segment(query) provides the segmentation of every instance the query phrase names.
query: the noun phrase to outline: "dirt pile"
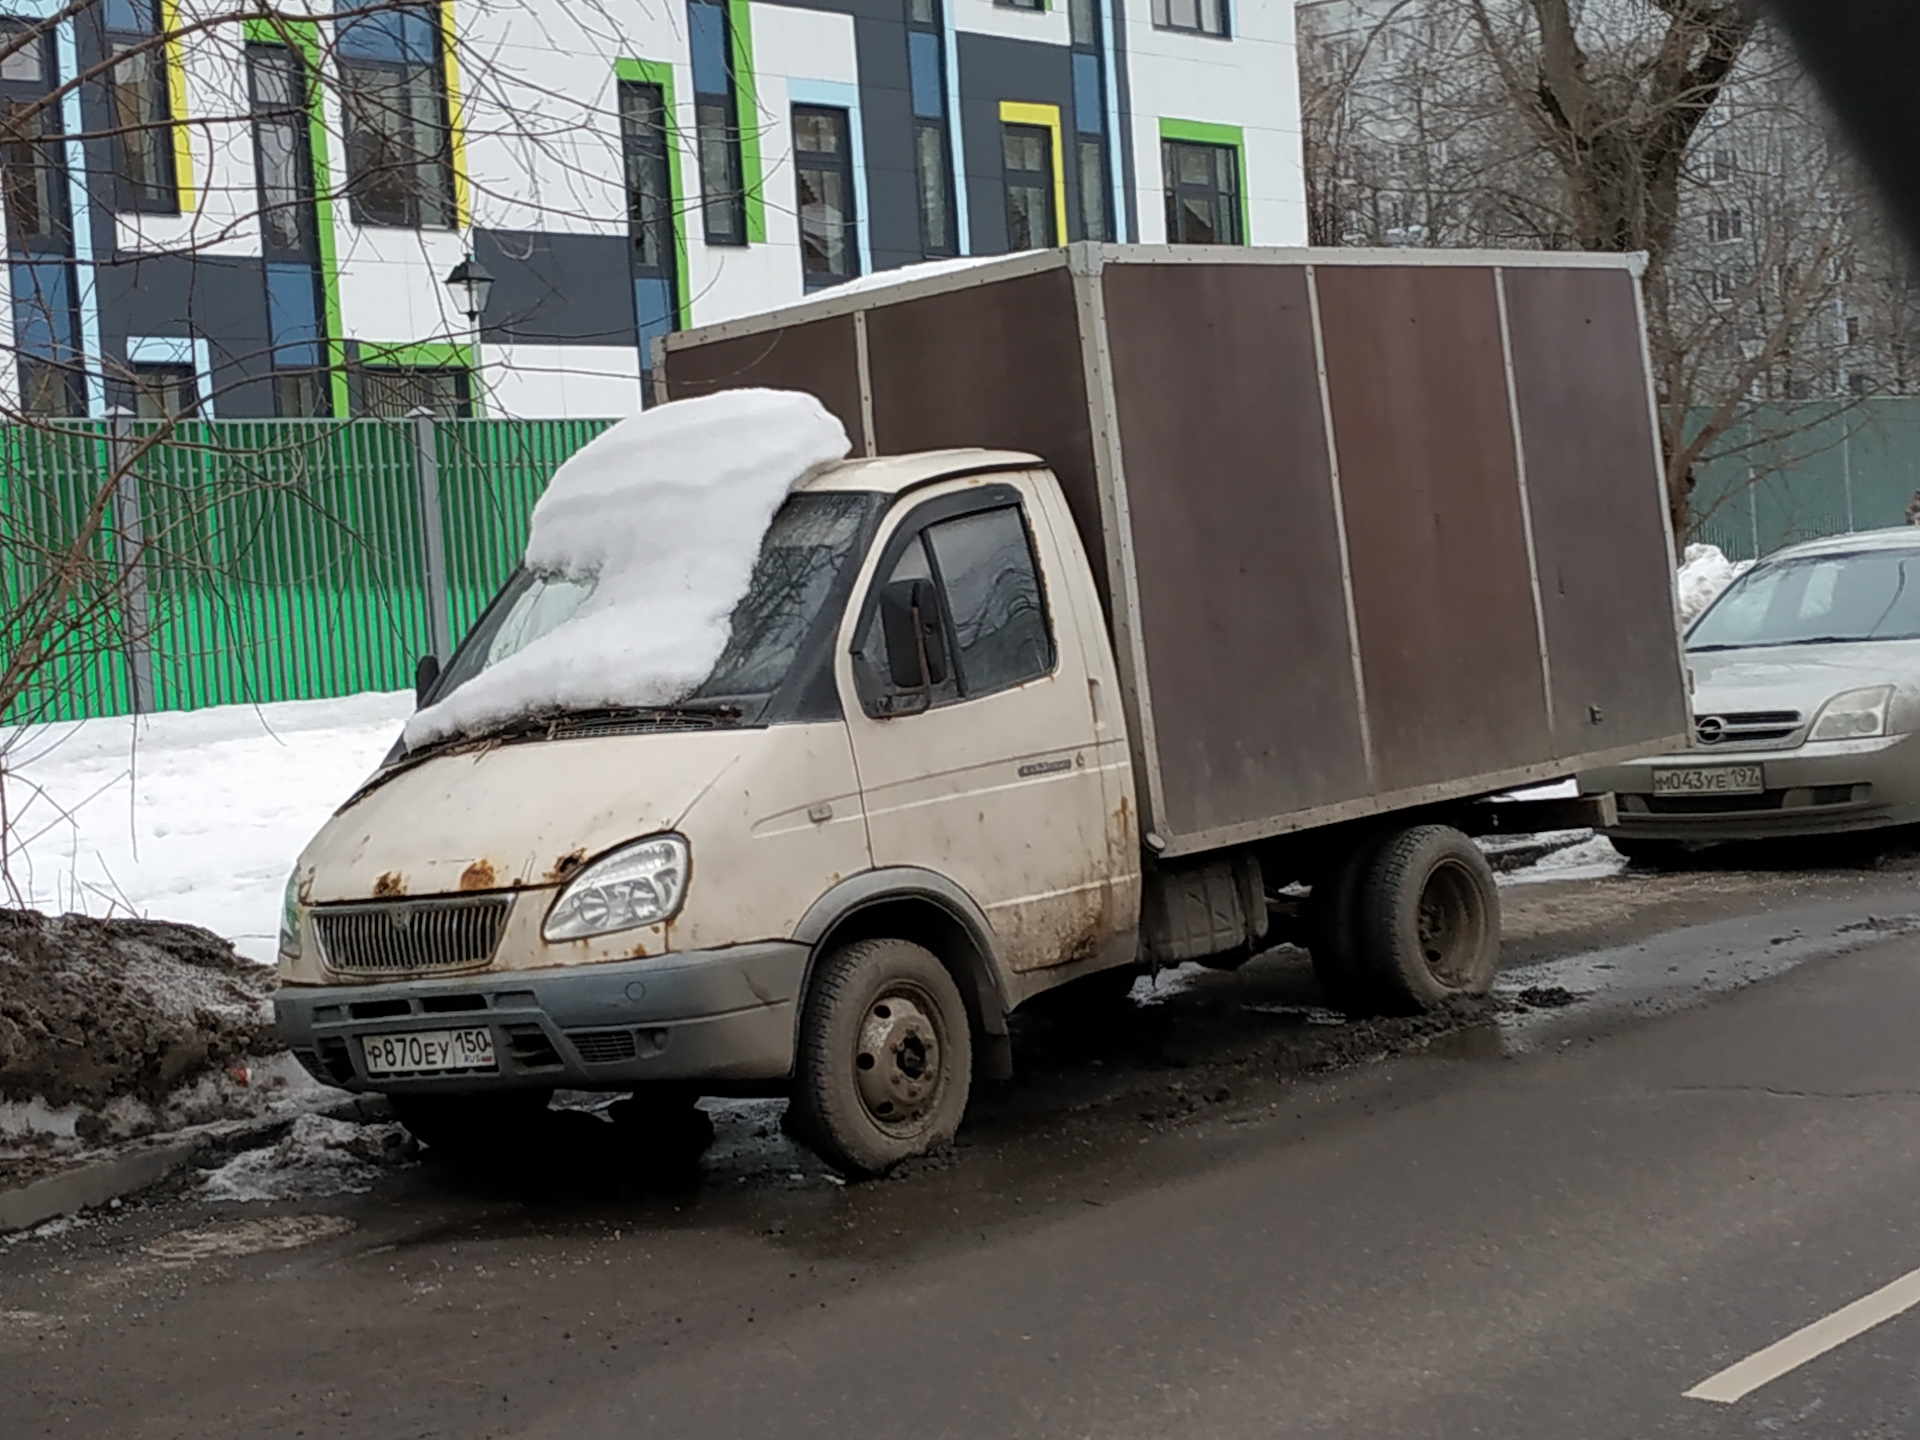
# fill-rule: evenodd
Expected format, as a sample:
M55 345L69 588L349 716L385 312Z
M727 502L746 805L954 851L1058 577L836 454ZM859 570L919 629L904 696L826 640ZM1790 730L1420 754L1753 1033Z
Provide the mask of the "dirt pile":
M281 1049L273 1030L269 998L274 982L272 970L237 956L228 942L198 927L160 921L95 919L74 914L52 919L37 912L0 909L0 1102L41 1100L53 1107L76 1105L93 1112L124 1096L154 1105L207 1071L217 1071Z

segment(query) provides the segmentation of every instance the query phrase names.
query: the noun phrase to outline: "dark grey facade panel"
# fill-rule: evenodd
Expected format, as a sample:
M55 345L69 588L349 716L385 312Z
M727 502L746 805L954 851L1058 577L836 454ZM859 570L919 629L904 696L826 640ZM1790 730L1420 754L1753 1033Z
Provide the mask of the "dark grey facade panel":
M961 103L972 249L975 254L1004 253L1008 247L1000 113L1001 101L1053 105L1059 110L1063 126L1071 127L1073 111L1071 52L1066 47L963 32L957 38ZM1064 164L1069 224L1078 204L1078 187L1071 162ZM1070 136L1062 135L1063 144L1070 144Z
M854 15L856 56L860 81L864 156L869 212L867 220L873 268L881 272L923 259L910 92L906 28L901 19L902 0L844 0L839 9Z
M263 263L253 257L149 255L132 256L96 265L95 278L99 299L102 350L110 404L131 404L124 377L129 337L205 338L209 346L216 415L235 418L272 417L275 413Z
M628 235L493 230L476 227L472 233L476 258L496 277L488 304L482 337L485 342L562 343L632 345L638 343Z

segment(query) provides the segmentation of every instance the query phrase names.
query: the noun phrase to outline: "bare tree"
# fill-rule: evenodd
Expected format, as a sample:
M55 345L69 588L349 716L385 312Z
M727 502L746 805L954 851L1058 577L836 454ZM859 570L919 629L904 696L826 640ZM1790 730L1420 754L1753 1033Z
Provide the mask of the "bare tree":
M1667 494L1676 532L1686 534L1705 518L1692 508L1694 477L1709 460L1727 457L1760 406L1819 399L1831 413L1903 370L1905 325L1871 302L1895 267L1880 266L1869 283L1859 262L1884 233L1833 142L1817 95L1748 4L1725 0L1471 0L1463 6L1335 0L1302 9L1309 197L1321 241L1539 247L1642 253ZM1767 438L1774 463L1783 452L1777 432Z

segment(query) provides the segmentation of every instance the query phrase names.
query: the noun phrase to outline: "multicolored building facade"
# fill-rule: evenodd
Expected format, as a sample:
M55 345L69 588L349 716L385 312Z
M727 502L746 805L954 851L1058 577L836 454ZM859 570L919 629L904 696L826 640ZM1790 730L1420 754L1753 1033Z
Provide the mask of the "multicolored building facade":
M1087 240L1302 245L1306 230L1292 5L1284 0L751 0L324 0L297 19L201 0L12 0L0 9L0 173L4 174L7 264L0 268L0 404L32 415L191 414L243 417L437 413L541 417L622 415L639 403L653 335L753 312L830 285L911 263ZM468 258L493 279L483 310L470 317L446 277Z

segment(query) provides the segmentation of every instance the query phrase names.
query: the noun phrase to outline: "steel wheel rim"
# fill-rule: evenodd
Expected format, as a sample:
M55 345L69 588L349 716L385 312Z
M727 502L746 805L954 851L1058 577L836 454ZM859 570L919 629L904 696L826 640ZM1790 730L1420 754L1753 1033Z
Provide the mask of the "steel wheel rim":
M894 1134L910 1133L932 1113L945 1086L946 1043L937 1005L919 986L899 981L887 986L869 1005L856 1035L852 1059L855 1087L868 1120L880 1128Z
M1437 982L1448 989L1462 989L1470 982L1474 955L1478 952L1485 921L1480 915L1478 886L1465 866L1449 859L1436 866L1423 884L1415 909L1415 936L1424 965Z

